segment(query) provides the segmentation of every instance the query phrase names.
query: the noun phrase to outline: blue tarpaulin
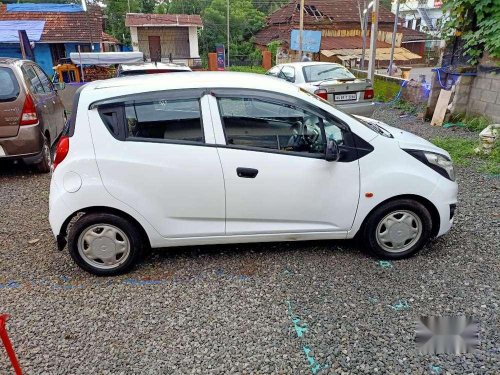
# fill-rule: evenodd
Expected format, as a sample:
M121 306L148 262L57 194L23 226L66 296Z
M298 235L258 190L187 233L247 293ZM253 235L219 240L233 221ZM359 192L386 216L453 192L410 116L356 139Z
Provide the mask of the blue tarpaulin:
M44 29L45 21L25 21L17 20L15 21L0 21L0 43L18 43L19 39L18 30L25 30L31 43L40 41L43 30Z
M79 12L83 12L82 6L77 4L63 4L41 3L36 4L28 3L21 3L19 4L7 4L7 12L59 12L68 13Z

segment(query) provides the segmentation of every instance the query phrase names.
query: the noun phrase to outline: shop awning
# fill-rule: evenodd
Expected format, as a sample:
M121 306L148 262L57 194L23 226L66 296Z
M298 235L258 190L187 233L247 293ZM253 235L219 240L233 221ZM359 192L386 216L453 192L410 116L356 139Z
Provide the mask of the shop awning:
M70 52L70 58L74 64L83 65L106 65L119 64L134 63L143 61L144 57L142 52L85 52L87 53Z

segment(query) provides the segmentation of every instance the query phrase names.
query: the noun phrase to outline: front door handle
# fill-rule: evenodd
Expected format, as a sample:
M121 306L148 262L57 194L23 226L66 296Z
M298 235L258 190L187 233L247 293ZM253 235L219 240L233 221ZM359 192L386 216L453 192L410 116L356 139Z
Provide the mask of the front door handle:
M236 169L238 177L245 178L254 178L257 176L258 172L258 170L253 168L249 168L239 167Z

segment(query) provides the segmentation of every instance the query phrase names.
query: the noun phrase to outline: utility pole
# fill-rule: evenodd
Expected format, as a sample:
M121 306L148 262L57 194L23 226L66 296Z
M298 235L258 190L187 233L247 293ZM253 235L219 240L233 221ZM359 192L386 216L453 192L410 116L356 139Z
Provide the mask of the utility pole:
M394 52L396 40L397 27L398 23L400 0L396 0L396 10L394 24L392 38L392 42L390 56L389 70L388 68L389 75L392 75L392 69L394 56Z
M298 61L302 61L303 47L303 37L304 17L304 6L305 0L301 0L300 5L300 13L299 32L299 57Z
M379 4L379 0L374 0L373 8L372 12L371 21L370 50L370 53L368 69L368 78L374 83L376 56L376 46L378 30L378 18Z
M367 26L367 13L366 8L364 14L363 12L362 29L362 53L360 61L360 69L364 71L365 65L365 60L366 46Z
M230 15L229 10L229 0L227 0L227 64L228 68L230 64L229 56L230 48L229 43L230 45L230 32L229 15Z

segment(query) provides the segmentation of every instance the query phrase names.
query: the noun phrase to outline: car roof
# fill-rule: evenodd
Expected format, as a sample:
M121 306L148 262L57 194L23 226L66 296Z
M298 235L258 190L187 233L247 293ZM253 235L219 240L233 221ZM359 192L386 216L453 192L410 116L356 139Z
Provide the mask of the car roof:
M343 67L343 65L337 63L327 62L323 62L310 61L306 62L298 62L284 63L277 65L280 66L292 66L301 67L317 65L331 65Z
M298 88L292 84L283 80L261 74L233 72L207 72L177 73L162 73L151 75L126 76L104 80L91 82L85 85L83 90L84 92L95 91L91 94L100 96L97 91L106 92L115 88L120 88L120 94L142 92L196 88L240 88L279 91L286 93L296 93ZM108 94L104 95L102 96L112 96Z
M147 62L142 63L126 64L121 64L119 68L123 71L145 70L144 69L150 70L161 69L177 70L182 71L191 70L189 67L177 64L171 63L165 63L157 62L159 63Z

